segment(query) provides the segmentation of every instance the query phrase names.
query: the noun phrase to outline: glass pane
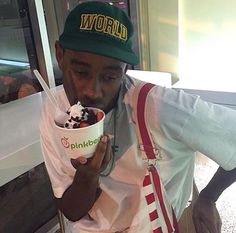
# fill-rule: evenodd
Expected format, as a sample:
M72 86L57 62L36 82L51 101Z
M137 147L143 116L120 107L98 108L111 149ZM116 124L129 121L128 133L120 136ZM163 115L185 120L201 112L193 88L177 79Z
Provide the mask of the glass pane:
M236 5L236 1L231 0L221 1L210 1L201 0L197 1L189 0L182 0L180 3L180 37L179 52L180 58L180 83L181 87L219 91L236 91L236 86L231 84L235 83L236 72L235 68L236 52L236 17L235 13Z
M28 9L26 0L2 0L0 3L0 64L0 104L6 103L13 100L35 93L40 90L38 83L31 73L31 69L38 67L36 56L35 48L32 35Z
M174 74L178 72L178 1L164 0L148 0L148 20L147 24L149 32L148 37L149 37L150 55L150 70L154 71L169 72Z

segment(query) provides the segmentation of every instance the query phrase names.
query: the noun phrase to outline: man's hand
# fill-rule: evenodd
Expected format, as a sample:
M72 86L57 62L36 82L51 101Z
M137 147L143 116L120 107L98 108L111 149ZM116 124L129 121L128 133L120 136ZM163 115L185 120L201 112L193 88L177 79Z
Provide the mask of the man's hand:
M110 160L112 155L110 141L108 136L104 135L100 140L98 144L95 152L93 157L89 159L82 165L79 159L71 159L72 164L76 170L75 176L73 181L71 185L63 194L62 198L56 199L59 208L68 219L72 221L77 221L87 214L91 208L101 192L99 186L99 177L102 170L105 169Z
M218 212L216 208L215 203L218 199L224 190L228 188L230 185L236 181L236 168L229 171L224 170L223 168L219 167L215 174L204 189L200 192L199 196L194 205L193 212L193 219L197 233L203 233L208 232L213 233L217 233L221 232L221 220Z
M79 159L71 159L71 162L73 166L77 171L78 169L79 174L83 176L90 177L99 175L106 167L111 159L112 155L111 143L108 135L103 135L98 144L95 152L93 157L88 159L83 160Z
M221 225L222 225L220 217L214 201L211 200L205 197L201 197L201 195L199 195L199 196L195 203L193 207L193 219L196 231L196 233L220 233L221 231Z

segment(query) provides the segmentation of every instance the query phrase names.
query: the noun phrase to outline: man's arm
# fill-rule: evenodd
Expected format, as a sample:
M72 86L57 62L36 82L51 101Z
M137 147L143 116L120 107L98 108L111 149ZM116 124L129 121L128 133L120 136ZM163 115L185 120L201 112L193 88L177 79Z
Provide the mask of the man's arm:
M72 159L71 161L76 170L75 176L71 185L63 194L62 198L57 198L56 200L58 207L67 218L72 221L77 221L81 218L86 215L91 208L101 192L99 185L99 176L101 171L105 168L108 163L110 159L111 154L110 143L108 136L103 136L98 145L95 152L93 158L88 160L86 164L82 164L77 160Z
M207 232L214 233L221 233L221 222L219 214L216 208L215 202L216 202L224 190L230 186L230 185L236 181L236 168L230 171L226 171L222 168L220 166L206 187L201 191L197 200L194 205L193 212L193 218L195 227L197 233L203 233Z
M77 171L72 184L64 193L62 197L63 198L56 199L57 204L58 208L62 211L66 218L70 220L71 221L76 221L83 217L85 215L86 215L93 205L96 199L96 195L98 188L98 179L96 176L92 178L84 177L80 174L79 174L77 169Z
M206 187L200 192L200 196L211 200L215 202L216 202L224 190L230 186L230 185L236 181L236 168L233 168L235 169L229 171L225 171L223 168L219 167L218 169Z

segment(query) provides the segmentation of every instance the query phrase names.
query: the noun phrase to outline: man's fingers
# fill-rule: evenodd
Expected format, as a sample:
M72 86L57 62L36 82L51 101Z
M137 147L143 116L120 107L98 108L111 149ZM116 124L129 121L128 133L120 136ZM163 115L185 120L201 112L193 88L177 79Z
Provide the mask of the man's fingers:
M221 219L218 221L218 232L220 233L221 231L222 224Z
M81 164L79 160L77 159L72 159L71 157L71 162L72 166L76 169L78 169L78 168Z
M219 225L219 221L215 222L216 223L208 222L204 223L208 225L205 227L209 230L206 232L213 233L221 233L221 226Z
M76 159L71 159L71 162L74 168L77 169L83 170L84 168L84 166L90 167L91 171L98 172L102 170L106 167L109 162L111 158L111 147L110 145L111 143L108 135L103 135L100 140L98 144L95 152L92 158L86 159L86 158L82 156Z
M108 138L106 150L104 158L102 162L102 164L105 168L107 165L110 161L112 156L111 145L111 141L107 135Z
M195 224L195 227L196 233L210 233L207 229L203 222L197 222L199 223Z
M210 233L205 229L207 229L204 224L200 216L193 215L193 220L196 232L197 233Z
M209 230L205 231L208 233L220 233L220 231L218 231L217 226L215 226L208 224L209 225L205 228Z
M201 233L202 231L202 225L200 220L195 220L197 219L193 218L194 225L196 232L197 233Z
M101 166L106 153L108 143L109 139L110 138L106 135L103 135L100 140L98 144L93 158L92 159L91 164L92 164L94 168L99 169Z
M213 224L206 221L208 220L204 219L204 220L199 218L197 219L199 220L194 219L193 218L194 222L196 233L220 233L221 231L221 226L219 229L219 224L217 227L217 224Z

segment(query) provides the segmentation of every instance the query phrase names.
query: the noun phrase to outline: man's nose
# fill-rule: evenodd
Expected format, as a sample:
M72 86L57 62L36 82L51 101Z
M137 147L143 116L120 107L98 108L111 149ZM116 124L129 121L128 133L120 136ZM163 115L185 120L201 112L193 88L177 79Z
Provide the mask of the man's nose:
M90 79L86 86L84 91L84 95L91 99L96 99L100 97L101 97L101 86L98 78L93 78L91 79Z

